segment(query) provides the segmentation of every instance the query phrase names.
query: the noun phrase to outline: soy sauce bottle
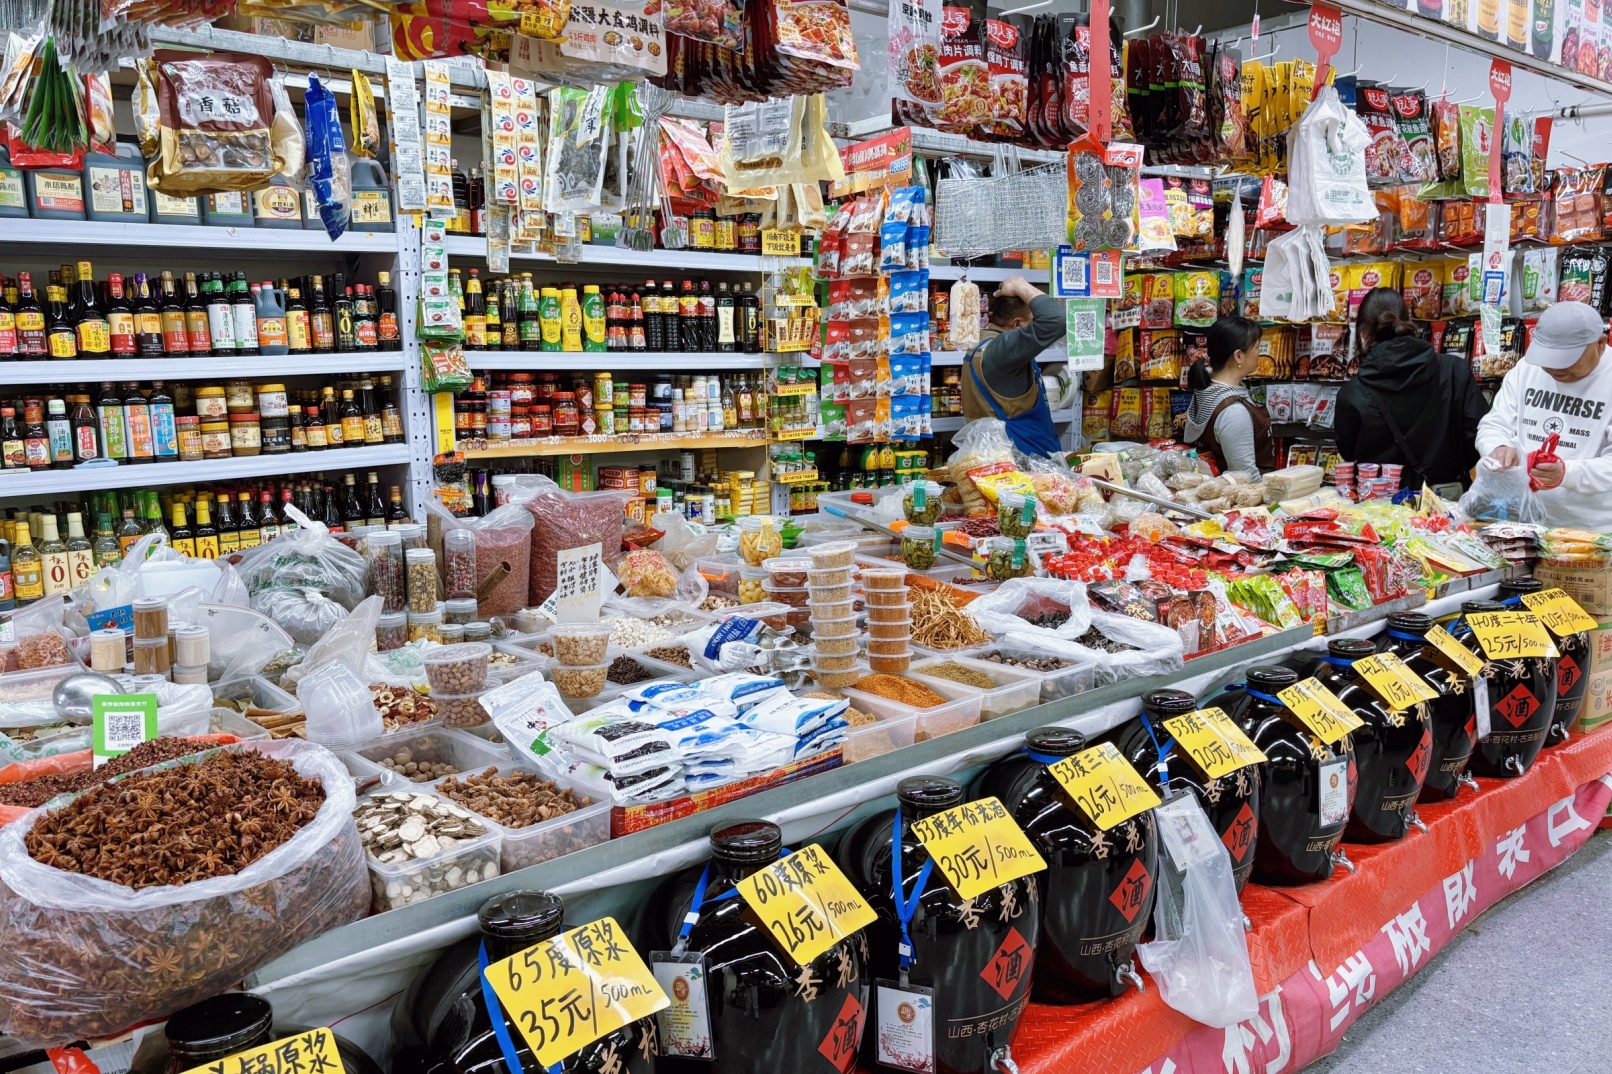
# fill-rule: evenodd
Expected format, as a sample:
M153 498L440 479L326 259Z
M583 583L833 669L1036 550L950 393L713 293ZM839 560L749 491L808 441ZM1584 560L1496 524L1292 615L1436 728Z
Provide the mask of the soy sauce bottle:
M500 1018L521 1067L529 1074L544 1070L512 1020L501 1010L490 1017L482 986L480 955L484 952L487 965L497 963L561 932L564 904L558 896L543 891L519 890L492 898L478 912L479 937L457 945L439 957L405 1001L405 1007L415 1020L408 1035L423 1042L426 1069L434 1074L512 1074L493 1027L492 1017ZM564 1074L654 1074L656 1029L648 1017L606 1035L558 1064Z
M988 767L975 788L980 796L997 796L1029 837L1049 867L1037 876L1042 920L1033 976L1033 999L1041 1003L1069 1004L1109 998L1142 981L1132 963L1134 948L1151 916L1158 865L1157 840L1152 813L1145 813L1104 832L1072 801L1047 767L1090 746L1085 736L1069 728L1049 727L1029 731L1023 752Z
M1477 726L1469 677L1424 640L1433 625L1432 618L1419 612L1389 616L1386 631L1376 639L1378 651L1396 654L1440 695L1428 703L1432 732L1432 754L1418 801L1426 802L1453 799L1459 791L1467 764L1477 740Z
M1379 843L1403 838L1414 820L1414 805L1420 793L1432 756L1432 729L1427 703L1419 702L1407 709L1393 711L1353 668L1354 661L1376 654L1373 643L1359 639L1337 639L1329 643L1327 654L1312 673L1365 723L1351 734L1357 771L1355 796L1344 841L1356 843Z
M1237 892L1241 892L1252 870L1260 817L1260 771L1254 764L1217 779L1211 779L1192 756L1171 741L1163 722L1200 708L1192 694L1168 688L1143 695L1143 716L1119 728L1111 741L1166 799L1176 792L1189 791L1195 795L1230 855Z
M778 826L764 821L739 821L714 831L710 836L711 860L701 871L689 872L666 887L661 924L676 959L700 966L710 1022L712 1056L700 1059L665 1054L659 1061L660 1074L748 1074L759 1071L769 1074L850 1074L861 1044L870 982L866 969L867 940L864 934L842 941L802 968L785 953L737 892L738 883L783 856L782 838ZM667 1052L673 1039L662 1033L662 1051ZM662 953L651 953L650 961L660 963ZM666 991L676 994L676 981Z
M1471 756L1469 768L1476 777L1511 778L1525 774L1539 754L1554 713L1555 686L1553 662L1546 657L1489 661L1481 673L1484 683L1478 696L1487 698L1489 735L1481 738ZM1452 627L1450 633L1480 657L1487 658L1465 621L1466 614L1513 610L1495 601L1471 601L1462 603L1463 618Z
M1261 814L1251 879L1263 885L1286 886L1310 883L1330 878L1335 865L1348 862L1337 848L1345 830L1355 794L1356 770L1350 735L1333 744L1323 743L1278 697L1279 692L1297 683L1300 677L1290 668L1258 665L1247 670L1247 689L1242 698L1228 702L1225 709L1268 758L1261 766Z
M905 976L909 987L933 990L934 1074L983 1074L1011 1057L1010 1045L1029 997L1041 912L1033 875L990 889L970 900L961 899L937 869L924 869L930 858L910 829L918 821L964 803L963 786L949 778L921 776L902 780L897 787L898 810L870 816L852 827L842 840L836 858L879 916L865 931L870 951L869 966L875 982L898 983L902 978L901 955L902 931L896 903L898 898L912 910L906 926L913 950ZM863 1063L875 1070L881 989L875 985L867 1017L874 1030L863 1035Z
M1548 747L1567 742L1588 686L1588 669L1591 663L1588 632L1574 632L1554 637L1560 657L1556 662L1556 683L1553 715L1543 745ZM1502 582L1499 588L1500 602L1508 608L1527 610L1521 598L1526 594L1539 592L1546 587L1536 578Z

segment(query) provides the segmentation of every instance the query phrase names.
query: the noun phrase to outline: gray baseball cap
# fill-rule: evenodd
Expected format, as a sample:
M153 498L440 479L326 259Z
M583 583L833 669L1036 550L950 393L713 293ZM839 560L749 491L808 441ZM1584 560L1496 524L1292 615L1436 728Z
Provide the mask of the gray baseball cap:
M1601 339L1608 331L1608 321L1583 301L1558 302L1543 312L1534 329L1531 341L1523 358L1525 362L1548 369L1566 369L1582 358L1585 348Z

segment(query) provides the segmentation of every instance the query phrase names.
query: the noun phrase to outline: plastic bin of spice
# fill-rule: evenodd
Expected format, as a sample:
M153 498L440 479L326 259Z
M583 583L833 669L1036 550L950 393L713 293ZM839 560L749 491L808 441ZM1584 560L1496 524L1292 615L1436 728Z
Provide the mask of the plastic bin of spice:
M869 605L866 610L869 623L892 623L910 620L911 604L909 603Z
M917 720L914 741L924 741L980 723L984 693L976 689L942 681L927 680L921 683L949 700L924 709L848 687L840 689L853 706L880 719L899 719L916 714Z
M220 707L215 707L210 710L208 718L208 733L234 735L243 740L265 740L271 737L270 731L232 709Z
M988 721L1040 704L1041 676L1037 673L967 657L946 659L927 659L912 666L909 674L939 692L943 692L940 684L976 689L963 683L925 674L925 669L952 662L978 672L997 685L992 689L976 688L982 691L982 720Z
M808 585L809 601L816 603L831 603L848 602L852 600L852 588L849 582L839 584L827 585Z
M857 617L853 615L833 619L813 617L811 621L814 637L821 638L853 637L858 634Z
M1097 683L1097 664L1089 662L1083 662L1068 655L1019 641L984 646L971 659L997 667L1012 667L1011 663L1003 666L990 659L994 652L1019 660L1061 660L1070 666L1050 671L1037 671L1032 673L1041 676L1041 703L1060 701L1095 688ZM1014 668L1015 671L1033 671L1029 668Z
M905 593L907 588L905 568L894 566L864 566L860 572L861 583L865 594L875 590L898 591Z
M453 846L434 854L398 863L383 863L372 853L365 853L372 886L372 912L379 913L497 877L500 872L502 829L454 803L450 803L487 831L485 835L459 841ZM424 788L417 786L389 787L377 794L402 794L431 793ZM368 796L360 796L359 807L365 804Z
M777 603L786 604L795 608L804 608L807 604L810 591L807 587L776 587L770 578L762 584L766 600Z
M813 677L821 687L834 690L841 690L868 674L867 668L855 662L853 657L850 668L828 667L819 666L817 654L813 654L811 660ZM840 658L829 657L832 663Z
M848 764L882 755L914 743L919 716L915 711L903 716L883 716L869 712L876 717L872 722L847 728L841 747L843 762Z
M501 835L501 869L505 873L547 861L608 841L610 833L610 802L597 800L581 785L569 788L557 783L560 790L570 790L576 800L591 799L591 803L546 821L520 828L505 826L459 802L455 802ZM529 770L512 763L496 765L496 774L504 776ZM436 793L454 802L435 785ZM479 769L463 775L478 775L486 769Z
M240 706L244 716L244 709L250 708L266 715L281 715L298 714L302 712L302 706L298 698L277 686L266 678L255 674L222 680L211 686L215 704L226 701Z
M425 763L450 765L460 773L480 770L509 760L508 752L463 731L444 727L411 728L384 736L373 744L346 752L345 760L355 776L382 775L388 771L380 762L391 758L396 763ZM417 787L426 785L444 777L445 773L432 779L410 784ZM397 755L403 750L408 750L408 762L396 762Z

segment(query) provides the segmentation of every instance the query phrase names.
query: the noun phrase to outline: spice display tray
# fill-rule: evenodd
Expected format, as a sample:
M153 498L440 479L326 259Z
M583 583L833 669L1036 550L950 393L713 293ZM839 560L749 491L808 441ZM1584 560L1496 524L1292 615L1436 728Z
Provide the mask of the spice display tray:
M886 716L863 710L876 717L872 723L848 727L840 748L846 764L870 759L914 744L919 716L915 710L904 716ZM853 706L860 707L858 703L853 701Z
M380 775L385 780L389 771L378 762L404 748L411 750L415 760L427 760L435 763L444 762L454 765L461 774L479 771L509 761L509 753L478 737L453 728L431 727L420 729L412 727L406 730L387 735L366 746L346 751L344 758L357 779ZM403 786L419 788L428 787L435 780L420 783L408 782Z
M506 873L537 864L604 842L610 838L610 802L602 801L581 785L568 786L555 780L562 790L571 790L578 797L593 797L593 802L574 811L524 828L508 827L462 803L457 803L501 835L501 871ZM509 761L495 766L499 775L532 770ZM441 792L438 781L433 786L442 797L453 800ZM553 777L540 773L546 780Z
M928 680L923 683L948 700L939 705L920 708L847 687L840 691L856 708L882 719L896 719L917 715L913 742L925 741L980 723L984 693L978 689L940 680Z
M459 843L434 855L394 864L382 862L366 850L365 857L372 888L372 913L379 913L441 894L452 881L454 870L459 870L459 877L467 880L464 886L494 878L500 873L502 828L467 810L488 830L485 835ZM431 793L422 785L410 785L405 787L384 787L376 793ZM360 796L359 804L363 804L365 796Z
M979 690L982 696L981 719L989 720L1014 713L1039 704L1041 691L1040 673L992 663L969 657L953 657L942 659L925 660L911 666L910 674L944 695L943 686ZM984 675L997 685L990 690L925 674L925 669L949 662L954 662Z
M223 697L249 701L252 707L274 713L287 714L303 712L300 700L262 676L254 674L228 678L213 684L211 688L214 699Z
M1040 676L1042 703L1049 703L1089 691L1095 687L1095 664L1073 662L1071 667L1047 672L1031 672ZM984 655L996 651L1015 658L1032 659L1056 656L1069 661L1068 655L1042 649L1036 646L1019 642L1003 642L995 645L982 647L973 659L993 667L1003 667L982 659Z

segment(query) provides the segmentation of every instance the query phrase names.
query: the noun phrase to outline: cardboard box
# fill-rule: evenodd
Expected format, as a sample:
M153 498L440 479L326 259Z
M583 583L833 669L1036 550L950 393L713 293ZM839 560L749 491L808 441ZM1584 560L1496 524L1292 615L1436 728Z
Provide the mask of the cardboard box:
M1599 618L1612 616L1612 570L1605 565L1564 567L1542 562L1535 567L1534 576L1548 588L1560 588L1576 601L1589 615Z
M1612 621L1604 621L1589 635L1590 647L1589 666L1587 670L1588 684L1579 713L1577 730L1591 731L1612 719Z
M234 16L218 21L221 28L267 36L274 36L301 42L362 51L375 51L374 22L368 19L362 19L350 24L336 25L315 24L296 20L258 16L250 17ZM382 39L390 41L384 34Z

